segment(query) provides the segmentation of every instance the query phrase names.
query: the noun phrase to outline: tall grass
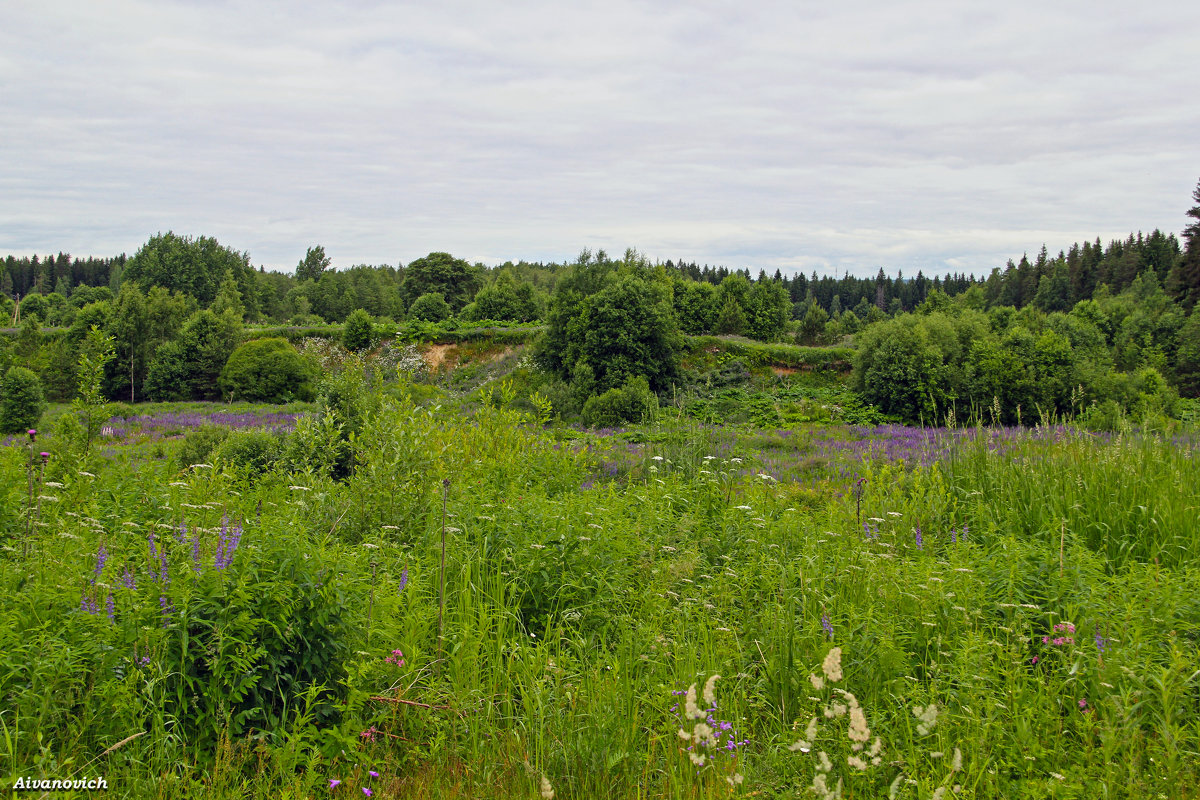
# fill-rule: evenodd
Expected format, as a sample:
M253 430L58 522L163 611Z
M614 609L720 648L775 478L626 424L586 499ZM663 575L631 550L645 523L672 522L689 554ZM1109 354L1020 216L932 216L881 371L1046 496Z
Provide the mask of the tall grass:
M0 591L0 779L104 774L116 797L296 797L329 796L423 797L641 797L816 796L841 784L845 797L1197 796L1197 701L1200 572L1193 565L1197 476L1190 444L1150 438L1022 438L999 453L982 434L928 467L869 460L859 465L861 504L851 485L803 486L753 471L756 453L724 449L720 432L676 418L662 420L633 451L607 437L563 439L505 408L484 407L472 416L380 394L348 446L353 470L340 481L328 470L284 465L257 474L216 464L183 470L145 444L91 456L39 489L41 516L28 558L19 547L26 512L24 450L0 451ZM686 720L684 693L715 675L712 710ZM443 480L447 479L444 642L438 638ZM838 707L859 708L881 755L848 736L855 719ZM720 753L706 751L696 725L709 719L723 737ZM844 676L816 685L835 646ZM227 567L216 567L236 523L244 529ZM337 432L334 425L302 432L311 447ZM629 463L611 478L612 447ZM157 578L165 552L170 579Z

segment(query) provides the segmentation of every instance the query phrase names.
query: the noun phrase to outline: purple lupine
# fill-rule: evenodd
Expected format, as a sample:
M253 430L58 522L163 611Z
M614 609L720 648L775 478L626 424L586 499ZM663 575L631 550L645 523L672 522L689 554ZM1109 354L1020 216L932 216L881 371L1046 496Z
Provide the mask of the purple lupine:
M228 565L225 560L225 553L227 541L227 518L223 518L219 533L219 537L214 560L214 566L218 571L222 570Z
M166 553L164 550L160 555L160 582L165 589L169 584L169 577L168 562Z
M180 526L177 532L177 539L180 544L186 544L188 541L188 529L186 524L187 523L181 520Z
M922 532L920 526L916 526L915 531L915 543L918 550L923 550L923 539Z
M399 581L398 593L402 593L406 587L408 580L408 568L409 567L405 566L402 571Z
M1097 624L1095 628L1094 637L1094 641L1099 654L1102 655L1107 651L1110 641L1108 638L1103 637L1100 631L1100 626Z
M168 627L171 614L173 610L171 605L165 595L160 595L160 607L163 618L162 624L164 628Z
M81 603L81 610L89 614L94 615L98 613L98 608L93 598L85 591L82 596Z
M158 556L155 544L155 540L153 531L150 531L148 536L149 552L150 560L153 561L157 560Z
M128 565L126 565L122 574L121 581L122 585L131 590L136 589L135 577Z
M200 531L197 529L194 534L192 541L192 555L194 570L198 575L202 571L201 560L201 554Z
M951 533L952 537L952 544L957 545L958 541L958 537L957 533L956 528L952 527Z
M105 546L102 542L97 553L97 560L94 572L94 576L91 582L94 585L101 575L108 558L109 554Z
M823 613L821 622L823 629L829 640L834 639L834 632L830 621L827 615Z

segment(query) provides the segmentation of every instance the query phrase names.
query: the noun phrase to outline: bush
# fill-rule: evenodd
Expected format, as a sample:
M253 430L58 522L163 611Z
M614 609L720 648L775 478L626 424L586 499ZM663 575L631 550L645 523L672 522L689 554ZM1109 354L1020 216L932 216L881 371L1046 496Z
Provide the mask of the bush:
M11 367L7 372L0 387L0 433L16 433L33 427L44 413L46 405L41 384L36 375L29 369L22 367Z
M371 347L374 339L374 333L370 315L365 310L360 308L351 313L345 321L342 337L342 342L346 349L352 351L360 351Z
M218 381L222 391L227 397L258 402L284 403L293 400L312 400L314 396L314 382L317 377L315 369L283 338L268 338L249 341L235 350L222 370Z
M628 380L623 387L609 390L601 395L591 397L584 405L582 415L584 423L592 427L613 427L624 424L645 422L652 419L658 407L657 397L651 392L647 381L644 377L638 376Z
M440 322L449 318L451 310L442 294L438 292L431 292L420 296L413 303L409 310L409 319L415 321Z
M182 444L176 460L181 469L185 469L194 464L206 463L213 452L229 435L229 431L225 428L212 425L205 425L187 435Z
M282 440L277 435L264 431L241 431L231 433L214 449L213 459L218 463L244 470L252 475L269 470L280 458L282 447Z

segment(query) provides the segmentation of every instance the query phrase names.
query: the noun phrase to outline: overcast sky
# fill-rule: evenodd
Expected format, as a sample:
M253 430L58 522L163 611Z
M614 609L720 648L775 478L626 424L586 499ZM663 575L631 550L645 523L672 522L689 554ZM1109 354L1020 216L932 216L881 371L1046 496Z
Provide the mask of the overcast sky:
M1053 253L1081 239L1122 237L1135 230L1181 231L1200 168L1200 3L1176 2L859 2L640 3L520 2L226 2L4 0L0 16L0 253L131 254L156 231L213 236L268 268L293 269L309 245L322 244L337 265L405 262L439 249L473 261L570 260L584 247L737 267L873 274L877 269L982 272L1047 244Z

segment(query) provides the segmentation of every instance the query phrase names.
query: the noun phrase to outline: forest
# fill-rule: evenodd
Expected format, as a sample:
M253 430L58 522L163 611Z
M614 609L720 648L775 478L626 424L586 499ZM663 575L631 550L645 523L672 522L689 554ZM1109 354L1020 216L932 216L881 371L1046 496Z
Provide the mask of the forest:
M437 252L403 265L335 268L321 246L311 246L292 274L253 268L247 255L210 238L158 233L128 258L8 257L2 265L0 358L0 772L8 787L77 780L61 797L92 797L83 784L103 777L106 797L731 798L1200 798L1200 557L1197 411L1200 399L1200 183L1181 237L1155 232L1013 261L985 276L784 276L584 250L571 263L479 265Z

